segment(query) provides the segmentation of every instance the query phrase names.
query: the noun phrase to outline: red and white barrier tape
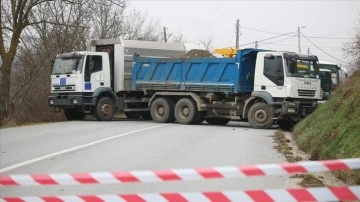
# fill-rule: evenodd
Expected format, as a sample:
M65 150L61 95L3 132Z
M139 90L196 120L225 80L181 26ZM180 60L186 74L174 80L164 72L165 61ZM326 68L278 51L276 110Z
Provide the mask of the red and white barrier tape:
M360 169L360 158L354 158L352 159L346 159L322 161L310 161L281 164L268 164L248 166L239 166L217 167L209 168L187 169L157 170L159 171L137 171L115 172L101 172L79 173L70 174L68 173L46 174L24 174L1 175L0 178L0 185L5 186L17 186L40 185L63 185L86 184L111 184L137 182L151 182L174 181L198 180L218 178L250 177L257 176L280 175L284 175L300 173L307 173L331 171L341 170Z
M142 194L107 195L95 195L73 196L57 196L35 197L4 197L0 199L9 202L32 201L58 202L63 201L76 201L95 202L110 201L133 202L143 202L147 201L164 202L183 202L187 201L192 202L209 202L213 201L220 202L228 202L233 201L250 202L287 201L285 202L300 201L353 201L360 200L360 186L351 186L349 187L331 187L309 188L278 189L262 190L234 191L210 192L202 192L176 193Z

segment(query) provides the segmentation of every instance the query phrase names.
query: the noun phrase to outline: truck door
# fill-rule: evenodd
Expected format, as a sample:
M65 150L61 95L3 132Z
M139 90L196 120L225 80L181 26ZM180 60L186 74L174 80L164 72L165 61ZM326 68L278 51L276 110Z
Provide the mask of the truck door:
M104 86L103 61L102 56L96 55L88 55L86 59L85 71L84 78L84 91L93 92L98 88Z
M265 78L263 78L265 86L266 91L270 93L273 97L283 97L284 95L284 73L283 58L282 56L274 55L268 56L270 57L265 56L264 61L264 65L263 74Z

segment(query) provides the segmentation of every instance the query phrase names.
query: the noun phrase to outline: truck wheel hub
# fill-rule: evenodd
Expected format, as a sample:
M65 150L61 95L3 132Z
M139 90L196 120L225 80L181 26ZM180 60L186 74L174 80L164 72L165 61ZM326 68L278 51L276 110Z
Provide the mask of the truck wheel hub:
M255 118L256 122L263 123L267 120L268 116L266 111L262 109L261 110L257 110L255 113Z
M188 116L189 114L189 108L185 107L182 109L182 113L184 116Z
M111 106L107 104L106 104L102 106L101 110L103 113L103 114L107 115L111 113Z
M161 105L158 109L158 113L159 115L163 115L164 113L164 107L162 106Z

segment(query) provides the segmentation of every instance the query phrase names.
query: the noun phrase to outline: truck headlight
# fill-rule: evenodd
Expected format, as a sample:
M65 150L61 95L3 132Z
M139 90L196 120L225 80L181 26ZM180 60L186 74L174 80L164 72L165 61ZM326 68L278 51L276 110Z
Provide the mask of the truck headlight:
M54 104L54 100L49 100L49 104L52 105Z
M78 103L77 99L73 99L72 102L73 104L77 104Z
M288 113L295 113L296 111L296 109L294 108L288 108Z

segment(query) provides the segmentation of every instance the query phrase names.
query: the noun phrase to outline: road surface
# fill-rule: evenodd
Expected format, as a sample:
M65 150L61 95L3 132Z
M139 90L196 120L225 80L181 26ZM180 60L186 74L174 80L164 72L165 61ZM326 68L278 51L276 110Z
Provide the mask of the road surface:
M217 126L207 125L205 122L199 125L161 124L148 121L122 119L108 122L86 121L59 122L11 128L1 129L0 134L0 147L1 155L0 168L1 174L24 174L98 172L104 171L108 172L142 170L156 170L182 168L196 168L220 166L231 166L287 162L283 156L274 149L273 135L276 129L262 130L251 128L247 123L231 122L226 126ZM1 187L1 196L44 196L102 194L154 193L173 192L192 192L282 188L296 187L287 176L274 176L270 177L264 177L221 179L201 181L180 181L157 183L142 183L107 185L85 185L26 187Z

